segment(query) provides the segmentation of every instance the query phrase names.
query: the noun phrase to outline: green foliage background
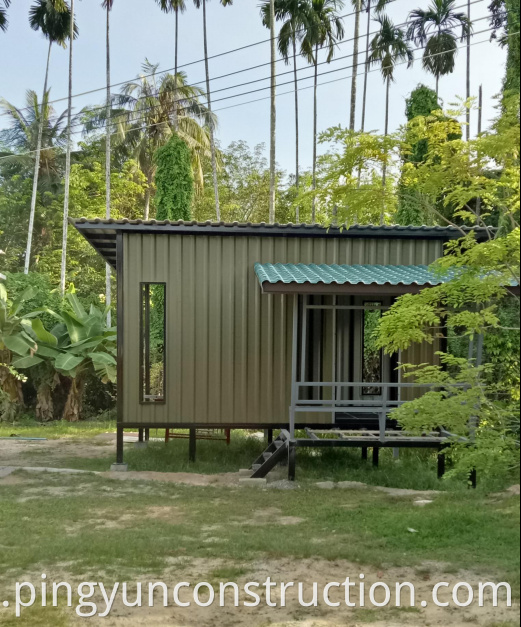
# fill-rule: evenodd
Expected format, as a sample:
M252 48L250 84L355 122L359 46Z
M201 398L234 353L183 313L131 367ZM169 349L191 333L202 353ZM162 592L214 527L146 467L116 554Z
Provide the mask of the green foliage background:
M156 186L156 192L157 220L183 220L187 221L191 219L192 204L194 193L194 179L192 171L190 150L184 141L180 139L178 135L174 133L168 142L156 151L154 158L157 168L155 180Z

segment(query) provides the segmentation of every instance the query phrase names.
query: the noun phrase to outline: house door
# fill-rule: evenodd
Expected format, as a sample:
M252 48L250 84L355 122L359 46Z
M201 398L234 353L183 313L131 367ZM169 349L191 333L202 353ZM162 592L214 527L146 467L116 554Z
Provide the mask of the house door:
M384 311L391 305L391 298L387 297L371 299L361 297L356 299L356 305L364 308L355 310L354 321L354 335L353 358L354 381L366 384L366 385L355 388L353 396L355 400L382 400L384 391L378 383L388 383L392 381L392 366L390 356L377 346L375 333Z

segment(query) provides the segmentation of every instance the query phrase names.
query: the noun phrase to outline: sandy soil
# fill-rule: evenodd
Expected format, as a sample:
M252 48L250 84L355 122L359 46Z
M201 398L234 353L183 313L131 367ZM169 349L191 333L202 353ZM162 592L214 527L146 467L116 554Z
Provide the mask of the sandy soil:
M303 608L299 606L296 593L288 592L287 607L273 609L262 605L258 608L234 608L232 596L228 596L227 607L200 608L196 606L189 608L157 607L125 608L120 601L113 609L108 619L90 618L89 624L98 626L123 627L271 627L361 627L369 623L377 627L487 627L507 621L519 621L519 608L492 608L446 609L438 608L431 602L428 607L415 613L383 610L374 610L374 614L361 614L349 608L326 608L323 603L317 608ZM277 582L302 582L304 586L304 598L311 599L313 582L317 582L321 587L328 582L344 582L347 576L356 581L363 572L368 587L377 582L384 582L393 587L396 582L416 581L417 605L423 600L432 599L432 588L437 582L444 581L453 585L463 580L474 585L485 579L474 573L462 572L457 575L443 572L443 565L426 564L421 571L405 568L378 571L347 562L332 563L320 560L274 560L269 563L257 562L247 567L247 573L238 579L239 587L250 581L265 582L268 577ZM156 579L147 576L135 578L145 583L152 581L162 581L172 588L180 581L195 582L210 581L217 590L220 582L211 576L211 572L226 566L222 561L196 560L188 566L184 563L173 564L171 568ZM340 601L342 595L333 591L331 595L331 601ZM135 597L135 587L129 587L129 600ZM275 593L272 598L276 601L281 597ZM145 605L149 601L145 594Z
M70 440L64 439L34 441L10 439L0 440L0 466L19 466L42 465L51 466L61 460L73 457L90 458L102 458L115 452L115 434L102 434L91 438ZM34 454L39 463L31 463L31 453Z

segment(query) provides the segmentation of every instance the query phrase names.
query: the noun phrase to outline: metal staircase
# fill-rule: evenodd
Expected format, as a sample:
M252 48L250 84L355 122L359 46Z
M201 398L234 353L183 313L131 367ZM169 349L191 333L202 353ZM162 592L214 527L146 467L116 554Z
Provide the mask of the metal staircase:
M255 461L250 468L252 479L265 478L271 470L273 470L278 463L287 461L289 445L290 435L288 431L282 430L280 434Z

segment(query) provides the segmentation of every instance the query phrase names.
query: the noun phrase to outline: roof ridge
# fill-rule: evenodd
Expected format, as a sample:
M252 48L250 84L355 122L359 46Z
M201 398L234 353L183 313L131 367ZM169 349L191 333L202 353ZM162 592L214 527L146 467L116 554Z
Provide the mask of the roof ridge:
M231 222L221 221L186 221L180 220L174 221L170 220L115 218L91 218L82 217L78 218L69 218L70 224L91 224L114 225L169 226L177 226L211 228L225 227L230 228L257 228L261 229L284 228L295 230L315 229L340 231L345 230L359 230L398 231L437 231L442 232L463 230L468 232L485 230L485 227L475 226L464 226L460 227L449 225L445 226L437 225L407 225L391 224L379 225L370 223L349 225L347 224L327 226L319 223L290 223L243 222L235 221Z

